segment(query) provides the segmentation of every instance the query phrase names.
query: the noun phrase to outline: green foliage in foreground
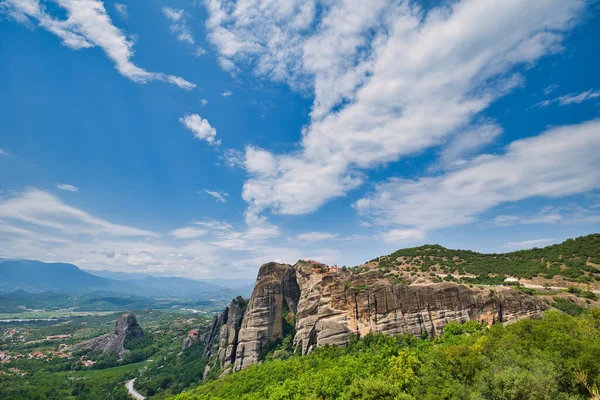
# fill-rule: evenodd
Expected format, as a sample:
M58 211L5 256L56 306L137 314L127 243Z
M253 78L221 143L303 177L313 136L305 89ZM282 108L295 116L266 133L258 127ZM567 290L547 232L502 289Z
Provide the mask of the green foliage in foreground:
M408 399L431 400L444 399L541 400L584 399L589 397L586 389L575 377L576 370L587 374L589 385L600 384L600 308L575 317L555 311L547 312L541 320L523 320L506 326L496 325L486 330L473 321L463 325L453 323L447 326L440 338L420 340L406 335L390 337L378 334L370 334L345 348L323 347L306 356L292 356L285 360L273 360L208 383L194 390L177 396L175 400L255 399Z

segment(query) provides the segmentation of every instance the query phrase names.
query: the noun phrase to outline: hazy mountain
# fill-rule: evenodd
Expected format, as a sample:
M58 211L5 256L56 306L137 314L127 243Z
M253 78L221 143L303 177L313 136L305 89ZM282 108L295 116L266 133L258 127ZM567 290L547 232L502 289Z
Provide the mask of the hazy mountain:
M196 298L200 296L220 298L247 293L245 288L239 290L227 289L213 283L183 278L171 277L154 277L143 274L132 274L108 271L85 271L72 264L62 263L46 263L38 261L24 260L0 260L0 290L7 291L22 290L33 293L50 292L72 294L85 294L93 292L110 292L119 294L134 295L149 297L163 297Z
M73 264L61 263L46 263L38 261L24 260L10 260L0 262L0 289L7 290L22 290L30 292L43 292L48 291L60 293L71 293L78 294L96 291L105 291L129 293L143 293L142 289L128 283L113 280L96 276L83 271Z
M140 273L130 273L114 271L106 270L83 270L89 273L96 276L122 281L126 281L134 279L142 279L150 276L151 275Z

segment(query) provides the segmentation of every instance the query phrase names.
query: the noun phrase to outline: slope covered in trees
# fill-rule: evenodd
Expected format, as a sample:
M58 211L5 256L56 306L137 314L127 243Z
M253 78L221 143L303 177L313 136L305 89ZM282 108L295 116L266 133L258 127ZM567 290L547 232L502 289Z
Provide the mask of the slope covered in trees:
M451 250L438 245L427 245L399 250L389 255L376 258L355 270L359 271L369 268L377 268L385 273L408 272L413 278L424 277L439 279L442 274L453 274L466 277L465 282L482 283L501 283L506 276L527 279L537 278L550 280L556 277L568 281L598 285L600 281L600 233L567 240L563 243L545 247L498 254L487 254L466 250Z
M485 329L474 321L461 325L454 323L446 326L442 335L435 339L419 339L405 335L391 337L370 334L346 347L322 347L306 356L295 355L285 348L276 349L266 362L224 377L177 396L177 400L238 399L480 399L532 400L586 399L600 382L600 309L593 309L577 318L555 311L547 312L541 320L523 320L507 326L497 325Z

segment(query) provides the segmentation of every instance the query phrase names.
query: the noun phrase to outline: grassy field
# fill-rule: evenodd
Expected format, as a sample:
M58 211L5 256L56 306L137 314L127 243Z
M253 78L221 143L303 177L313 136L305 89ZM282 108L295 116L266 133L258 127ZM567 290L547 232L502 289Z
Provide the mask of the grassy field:
M63 374L73 377L93 378L108 377L119 377L133 372L138 369L145 367L150 361L145 361L136 363L104 369L96 370L91 369L73 372L66 372Z

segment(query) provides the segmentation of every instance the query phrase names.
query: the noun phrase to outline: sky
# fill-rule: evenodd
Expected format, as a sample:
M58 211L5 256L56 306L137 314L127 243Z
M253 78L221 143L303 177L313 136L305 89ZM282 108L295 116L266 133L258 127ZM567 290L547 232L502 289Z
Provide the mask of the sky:
M503 252L543 246L600 231L600 2L593 0L377 0L368 2L357 0L149 0L142 2L87 0L0 0L0 257L70 262L88 270L109 270L195 278L254 278L260 265L269 261L293 263L299 259L314 259L330 264L353 266L398 249L430 243L485 252Z

